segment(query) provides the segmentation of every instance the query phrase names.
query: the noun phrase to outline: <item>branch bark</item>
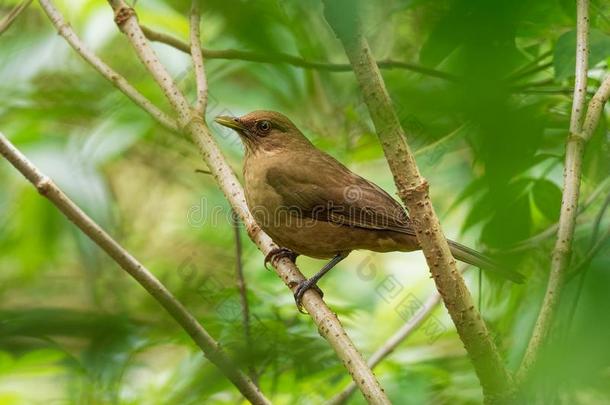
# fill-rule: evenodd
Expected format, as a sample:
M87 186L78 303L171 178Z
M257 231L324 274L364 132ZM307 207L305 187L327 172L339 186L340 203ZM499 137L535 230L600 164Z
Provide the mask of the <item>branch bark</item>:
M68 22L66 22L62 15L54 5L52 0L38 0L41 6L59 33L77 53L104 77L112 83L117 88L144 110L160 124L167 129L173 132L178 132L179 129L174 119L170 118L137 90L122 76L115 71L90 50L85 45L76 34Z
M352 69L350 64L335 64L331 63L310 61L303 58L282 53L268 54L262 54L254 52L231 49L219 50L202 49L203 56L207 59L217 59L240 60L263 63L268 63L272 64L283 63L307 69L312 69L333 72L350 72ZM414 64L392 60L382 60L377 63L381 69L403 69L453 82L459 81L457 76L444 72ZM161 33L143 25L140 27L149 40L166 44L186 53L190 53L190 46L185 42L169 34Z
M512 379L503 362L485 324L481 319L463 279L457 269L428 194L428 183L420 174L412 153L406 141L406 135L400 124L380 73L367 42L360 31L357 13L351 11L354 7L346 2L324 0L325 17L343 45L353 68L394 178L399 195L409 210L418 239L437 287L473 364L482 386L486 402L491 403L501 403L510 402L514 396Z
M193 69L195 74L197 95L194 109L199 115L203 116L205 112L207 104L207 82L201 46L200 31L200 17L198 1L197 0L193 0L191 8L190 25L190 52L193 63Z
M603 107L610 96L610 74L606 77L589 103L583 123L586 95L589 46L588 40L589 20L588 10L589 4L588 0L577 0L577 34L575 84L569 137L567 141L564 174L563 196L556 242L552 254L551 268L546 291L539 314L517 375L517 380L521 384L527 380L539 357L541 349L549 334L566 280L571 255L573 238L578 207L583 160L585 145L594 133L603 111Z
M578 208L583 159L586 143L594 133L603 111L604 106L610 96L610 74L604 80L589 103L586 116L579 132L575 133L570 132L567 143L564 173L564 182L563 195L556 243L552 254L551 269L543 302L529 342L517 375L517 380L521 384L526 381L539 357L541 349L549 334L559 302L560 297L567 278L572 248L572 244Z
M247 399L256 404L271 404L245 374L238 370L219 344L208 333L188 311L155 276L108 234L55 185L53 181L37 169L20 151L16 149L4 135L0 132L0 153L28 180L34 185L41 195L50 200L61 212L106 253L124 270L142 286L176 321L191 337L211 362L219 368Z
M108 0L115 13L115 21L120 29L126 36L141 61L149 71L168 99L178 117L179 126L191 135L215 179L246 227L249 236L264 254L268 254L275 246L270 238L259 228L246 206L244 193L236 176L222 155L202 117L191 110L185 97L179 90L151 47L140 27L134 10L122 0ZM337 317L326 305L320 296L314 291L307 291L303 299L303 305L316 324L321 335L327 340L347 369L368 402L375 404L389 404L389 400L370 369L345 332ZM282 259L273 265L276 273L292 291L305 278L295 265L289 259Z
M589 28L588 0L577 0L577 26L575 78L575 82L573 94L573 100L570 123L570 132L573 134L579 134L581 131L582 118L584 113L586 98L587 81L589 48L588 32Z

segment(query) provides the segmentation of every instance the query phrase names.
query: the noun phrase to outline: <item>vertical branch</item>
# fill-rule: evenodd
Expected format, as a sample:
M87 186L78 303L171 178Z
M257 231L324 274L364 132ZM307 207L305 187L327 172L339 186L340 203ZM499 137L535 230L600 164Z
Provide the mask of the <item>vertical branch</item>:
M581 122L584 113L586 94L589 46L588 41L589 20L588 9L588 0L577 0L577 33L575 82L570 129L566 147L563 194L556 242L552 254L550 274L544 299L529 342L517 375L519 383L524 382L538 359L540 350L550 331L566 279L567 271L571 255L576 216L577 217L584 150L586 141L592 136L607 97L604 93L608 78L604 82L589 104L585 120L586 130Z
M201 46L200 31L200 15L198 1L194 0L192 2L190 20L190 49L196 81L197 94L194 109L198 114L203 115L205 111L207 103L207 80L203 60L203 55Z
M108 0L115 13L115 21L120 30L125 34L140 60L149 71L166 96L179 118L179 126L191 135L215 179L246 227L249 236L258 246L263 253L267 254L276 247L268 235L263 232L254 220L246 205L244 193L235 174L227 163L211 135L203 117L191 111L185 97L179 90L151 47L140 27L134 10L122 0ZM303 298L303 305L317 326L320 334L325 338L341 360L368 402L375 404L390 404L387 396L372 372L346 333L336 315L328 307L316 292L311 290L306 292ZM284 258L273 264L277 274L291 290L295 290L299 283L305 279L297 267L288 259Z
M405 140L406 136L396 114L379 70L366 40L361 33L357 14L352 4L347 1L336 1L324 0L326 18L340 40L350 61L389 164L399 195L409 210L419 243L424 253L433 278L473 364L482 386L486 401L490 403L510 402L514 395L512 379L503 362L485 324L477 311L472 298L457 268L441 229L440 224L429 197L428 184L420 174L412 153Z
M4 135L0 132L0 153L36 187L40 194L49 200L71 221L144 288L153 298L157 300L191 337L204 353L207 358L220 369L248 400L257 404L270 404L255 385L242 372L238 370L220 346L187 310L155 276L108 234L57 187L52 180L45 175L28 160L21 152L16 149Z
M585 113L584 110L586 106L588 64L589 50L589 42L588 35L589 27L588 0L577 0L577 23L576 52L575 79L570 124L570 132L573 134L580 134L582 126L582 119Z

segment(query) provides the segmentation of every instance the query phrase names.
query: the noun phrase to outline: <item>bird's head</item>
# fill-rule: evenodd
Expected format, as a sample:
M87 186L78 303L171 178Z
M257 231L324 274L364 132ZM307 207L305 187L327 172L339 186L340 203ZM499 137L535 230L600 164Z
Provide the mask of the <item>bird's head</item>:
M239 135L246 148L247 153L255 153L261 151L267 151L271 152L284 149L289 150L294 150L297 146L311 145L305 137L295 125L284 115L277 112L260 110L252 112L240 117L220 116L216 117L215 121L220 124L236 131Z

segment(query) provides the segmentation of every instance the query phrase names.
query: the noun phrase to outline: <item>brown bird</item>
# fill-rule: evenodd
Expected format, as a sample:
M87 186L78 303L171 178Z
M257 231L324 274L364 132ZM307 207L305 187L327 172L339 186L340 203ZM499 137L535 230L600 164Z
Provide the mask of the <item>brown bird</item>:
M322 276L354 250L363 249L377 252L412 251L420 249L415 233L406 210L386 192L373 183L354 173L330 155L316 148L285 115L271 111L255 111L239 118L223 116L216 117L216 122L237 132L245 146L245 157L243 169L247 204L259 226L281 247L271 252L265 259L265 266L269 260L288 256L294 261L298 255L331 260L316 274L298 286L294 294L298 307L306 290L314 287L321 293L316 284ZM463 245L449 240L450 251L456 259L481 268L496 270L500 274L516 282L522 282L522 276L518 273L500 268L485 256Z

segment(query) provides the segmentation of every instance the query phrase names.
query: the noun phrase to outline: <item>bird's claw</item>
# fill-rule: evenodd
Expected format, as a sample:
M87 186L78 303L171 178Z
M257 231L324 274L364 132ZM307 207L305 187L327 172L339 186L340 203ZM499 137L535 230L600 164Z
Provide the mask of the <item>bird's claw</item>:
M324 295L323 291L318 287L315 280L307 279L300 282L295 290L294 294L294 298L298 309L300 313L307 313L303 310L302 299L304 295L307 290L312 289L316 291L320 295L321 299Z
M289 249L280 247L279 248L275 248L270 251L265 257L264 262L264 267L269 271L268 264L270 262L273 264L279 260L283 258L287 258L294 262L296 261L298 254Z

